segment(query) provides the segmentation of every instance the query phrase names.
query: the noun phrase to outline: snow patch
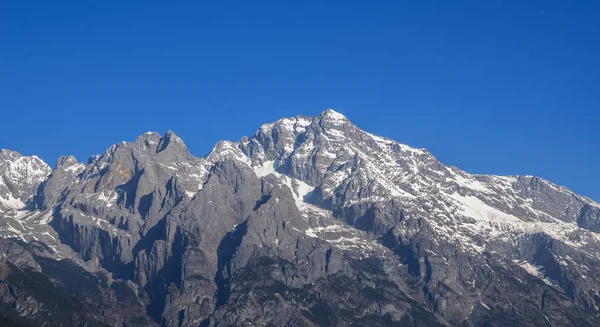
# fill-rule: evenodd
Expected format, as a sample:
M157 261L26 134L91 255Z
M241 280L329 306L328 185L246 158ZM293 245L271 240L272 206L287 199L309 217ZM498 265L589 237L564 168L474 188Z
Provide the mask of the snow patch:
M4 197L0 195L0 205L10 210L18 210L24 207L25 204L20 200L13 197L12 194L8 193L7 192L6 197Z
M101 191L103 192L98 193L97 197L98 201L100 201L104 202L106 207L112 207L116 202L118 198L118 193L113 191L107 190Z
M159 165L166 168L171 170L178 171L178 168L175 166L167 165L160 163L157 164Z
M299 180L295 179L285 176L283 176L283 180L285 184L291 190L295 203L297 207L300 211L305 211L309 207L313 206L305 202L305 199L315 188Z
M48 225L53 216L53 210L48 210L48 212L44 214L38 222L39 225Z
M275 174L275 175L279 176L280 174L276 172L275 166L275 162L273 161L266 161L268 162L264 162L262 166L260 166L254 167L254 170L257 176L260 178L264 177L271 174Z
M328 118L328 122L329 121L336 124L342 124L346 122L347 118L342 114L332 109L326 109L328 110L324 111L323 116Z
M462 214L467 217L473 218L480 221L485 221L514 222L523 222L520 219L512 215L508 214L488 205L478 198L473 196L463 196L455 192L448 196L454 200Z
M78 174L85 170L85 165L82 163L76 163L66 168L65 171L70 173L77 174Z
M526 271L530 274L540 279L545 283L550 286L554 286L556 287L560 286L558 282L546 276L545 275L543 271L543 266L539 265L535 266L526 261L521 262L518 260L513 260L514 263L516 263Z
M449 168L448 171L452 176L454 180L459 186L486 193L491 193L491 191L482 183L478 181L471 176L468 176L471 178L466 178L459 173L455 172L453 168Z

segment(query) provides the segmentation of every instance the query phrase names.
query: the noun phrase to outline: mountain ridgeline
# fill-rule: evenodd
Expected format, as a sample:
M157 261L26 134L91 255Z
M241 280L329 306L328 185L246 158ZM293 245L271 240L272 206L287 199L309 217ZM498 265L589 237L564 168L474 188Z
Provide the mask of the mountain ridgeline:
M82 164L71 156L60 157L53 170L37 157L27 157L5 149L0 156L0 324L30 326L523 326L600 326L600 205L565 188L533 176L472 175L441 163L427 150L417 149L363 131L341 114L328 109L317 116L286 118L261 126L255 134L235 142L220 141L206 157L192 156L182 140L170 131L163 135L148 131L134 141L116 144Z

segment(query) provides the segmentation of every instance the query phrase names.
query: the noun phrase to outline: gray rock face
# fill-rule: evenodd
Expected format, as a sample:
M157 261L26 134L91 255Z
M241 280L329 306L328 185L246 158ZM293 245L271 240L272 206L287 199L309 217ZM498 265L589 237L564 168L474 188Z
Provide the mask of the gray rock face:
M1 314L15 321L38 322L58 313L46 310L50 301L23 282L42 276L43 286L66 295L77 290L56 282L76 275L87 276L77 296L65 300L63 325L80 324L190 326L452 326L592 326L600 324L600 234L600 205L543 179L527 176L471 175L459 169L441 164L431 153L362 131L339 113L329 109L315 117L286 118L261 127L253 136L236 142L220 141L206 157L193 157L175 133L146 133L130 143L122 142L80 164L74 157L61 157L50 175L41 163L32 178L6 186L13 196L36 206L28 211L3 211L0 215L0 232L6 239L0 248L5 257L0 284ZM85 297L92 289L102 295L93 305Z
M146 315L144 307L136 293L136 287L130 282L112 280L105 272L89 272L76 263L67 259L59 261L35 254L45 245L38 242L20 243L10 240L0 239L0 250L5 255L0 258L0 311L3 317L9 321L8 326L13 325L60 326L148 326L154 324Z

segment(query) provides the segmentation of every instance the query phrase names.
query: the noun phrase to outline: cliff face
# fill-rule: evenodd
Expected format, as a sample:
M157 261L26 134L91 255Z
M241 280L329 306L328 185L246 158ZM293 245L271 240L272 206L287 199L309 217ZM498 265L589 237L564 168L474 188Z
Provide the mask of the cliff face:
M182 140L170 131L163 136L151 132L140 136L134 142L117 144L83 164L70 157L62 157L50 175L38 165L44 176L10 189L11 195L31 204L28 210L4 210L0 230L3 235L0 290L3 314L16 321L39 322L51 316L65 325L79 324L195 326L268 325L276 326L415 325L478 326L493 323L505 326L590 326L599 324L600 205L540 178L524 176L471 175L459 169L443 165L425 149L415 149L361 130L341 114L329 109L318 116L287 118L261 127L254 136L235 142L219 142L209 154L199 159L190 154ZM28 287L34 280L44 284L37 288L66 295L66 299L52 307L49 299ZM99 294L93 301L87 298Z

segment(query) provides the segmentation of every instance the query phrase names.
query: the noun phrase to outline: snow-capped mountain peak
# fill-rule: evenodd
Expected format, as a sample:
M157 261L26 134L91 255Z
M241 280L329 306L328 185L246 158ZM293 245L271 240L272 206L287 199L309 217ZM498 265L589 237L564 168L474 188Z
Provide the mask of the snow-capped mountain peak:
M31 197L39 184L50 174L51 170L46 163L36 156L24 156L17 152L5 149L0 150L0 212L11 210L21 209Z
M238 144L245 156L237 155L263 175L272 170L306 184L314 188L305 200L336 213L340 219L347 220L343 215L347 211L355 212L366 205L384 207L393 198L405 212L427 218L442 231L450 220L458 227L448 234L458 242L482 236L489 240L505 238L541 230L554 237L564 240L575 233L586 235L587 242L597 242L594 232L600 231L600 222L592 218L600 212L596 203L542 179L524 176L471 175L455 167L445 166L425 149L417 149L364 131L355 126L343 115L329 108L316 117L303 117L285 118L271 124L264 125L253 137ZM383 216L363 228L385 230L396 223L395 218Z
M144 305L149 302L153 321L170 325L234 325L241 320L256 325L350 325L354 323L430 325L483 325L488 321L502 321L504 325L534 325L541 320L553 325L579 323L597 326L600 292L600 205L539 177L476 175L443 164L430 153L362 130L343 115L330 108L313 117L301 116L285 118L261 126L253 136L234 141L219 141L205 157L195 157L171 130L163 135L148 131L133 142L119 142L83 164L68 155L60 158L52 172L34 156L28 159L7 150L0 153L0 190L13 196L3 204L11 212L0 212L0 232L3 237L23 243L41 242L48 247L35 253L61 260L70 259L95 272L98 267L113 273L113 279L127 278ZM35 210L16 210L34 193ZM128 319L114 313L102 318L123 323ZM323 312L334 321L319 318Z

